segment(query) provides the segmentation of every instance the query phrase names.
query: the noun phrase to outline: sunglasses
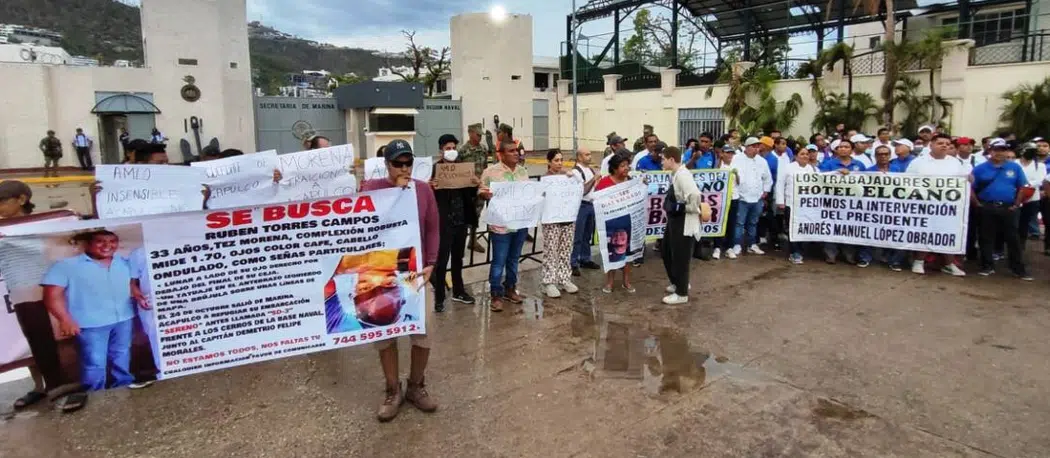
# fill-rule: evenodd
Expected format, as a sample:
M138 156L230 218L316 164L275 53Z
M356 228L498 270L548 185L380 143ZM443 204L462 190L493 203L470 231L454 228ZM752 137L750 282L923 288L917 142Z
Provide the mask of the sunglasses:
M414 159L410 159L406 161L391 161L389 162L392 167L401 169L402 168L409 168L413 166Z

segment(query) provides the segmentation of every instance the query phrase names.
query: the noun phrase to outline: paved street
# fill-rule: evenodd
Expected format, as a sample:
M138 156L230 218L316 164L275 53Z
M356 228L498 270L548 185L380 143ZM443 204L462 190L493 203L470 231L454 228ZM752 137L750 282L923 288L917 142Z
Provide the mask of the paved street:
M553 457L841 456L1020 457L1050 456L1049 421L1050 347L1045 338L1050 319L1046 298L1050 261L1031 251L1037 282L1025 283L1005 277L955 279L938 274L925 276L812 262L797 267L769 256L693 264L694 301L686 306L657 306L664 282L654 258L636 276L637 295L600 293L600 273L590 272L581 280L581 295L554 300L538 300L537 271L530 271L521 287L531 296L523 308L492 315L485 305L455 306L429 323L435 347L427 385L443 406L436 414L425 415L407 405L390 425L372 419L383 390L374 349L353 348L165 381L143 391L118 390L93 396L85 410L65 417L42 407L0 421L0 457L418 456ZM28 387L26 379L0 385L4 408ZM484 284L474 285L479 298Z

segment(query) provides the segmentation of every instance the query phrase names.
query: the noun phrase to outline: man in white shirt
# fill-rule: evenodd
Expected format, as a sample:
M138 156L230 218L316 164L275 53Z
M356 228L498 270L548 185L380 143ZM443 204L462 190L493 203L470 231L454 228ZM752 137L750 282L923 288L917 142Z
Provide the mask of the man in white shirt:
M984 156L973 152L975 142L973 139L966 137L960 137L955 140L956 152L956 156L966 168L968 173L972 171L974 167L981 164L987 160Z
M591 260L591 239L595 231L595 212L591 193L599 177L591 167L591 153L587 148L581 147L577 152L575 165L572 170L573 175L583 182L584 193L575 225L574 242L570 261L573 276L582 276L580 268L596 270L602 267ZM611 153L608 157L612 157Z
M877 137L872 144L871 149L873 151L880 146L885 146L890 147L891 151L893 150L893 145L891 144L890 133L889 129L883 127L878 129L877 133Z
M930 154L932 138L936 129L930 125L926 125L918 128L918 138L915 143L917 148L921 148L921 151L916 155L923 156Z
M869 168L875 165L874 159L871 155L871 150L872 140L863 134L859 133L852 136L850 139L854 146L853 155L853 159L863 164L865 168Z
M93 165L90 153L93 144L93 140L84 132L82 128L77 128L76 133L72 142L81 166L83 170L93 170Z
M746 232L750 253L760 255L765 253L758 247L757 228L758 220L762 213L765 200L772 189L773 179L766 159L758 155L760 140L754 137L748 137L744 143L745 149L743 155L737 155L732 159L731 168L735 173L738 181L739 208L736 217L736 229L734 233L733 250L735 255L741 254L743 238Z
M912 162L907 169L906 173L931 176L969 176L970 171L958 158L949 156L948 152L953 143L951 137L945 134L937 134L931 137L932 147L929 154L923 158ZM927 261L934 262L938 259L942 260L944 265L941 270L947 274L960 277L967 275L959 266L961 262L956 256L932 253L916 252L912 267L912 272L918 274L925 274L925 265Z

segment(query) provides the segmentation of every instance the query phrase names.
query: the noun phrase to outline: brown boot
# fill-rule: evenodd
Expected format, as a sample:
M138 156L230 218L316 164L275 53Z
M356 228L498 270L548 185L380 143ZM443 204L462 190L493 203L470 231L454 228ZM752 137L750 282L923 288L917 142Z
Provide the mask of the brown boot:
M387 387L385 400L379 407L377 413L377 419L381 422L388 422L395 418L398 414L400 406L404 403L405 399L404 393L401 389L400 384L394 387Z
M419 384L415 384L410 379L407 383L407 387L405 399L421 411L428 413L434 412L438 409L438 405L429 394L425 388L425 384L423 380Z
M497 297L492 297L490 304L490 312L503 312L503 298Z
M505 298L514 304L519 304L523 303L523 299L514 288L508 288L504 295Z

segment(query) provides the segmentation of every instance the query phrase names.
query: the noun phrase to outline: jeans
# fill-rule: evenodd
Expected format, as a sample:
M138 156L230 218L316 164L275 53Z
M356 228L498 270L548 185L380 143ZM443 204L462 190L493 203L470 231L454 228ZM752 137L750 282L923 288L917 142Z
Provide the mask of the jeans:
M725 227L726 227L725 236L714 239L714 247L723 251L733 248L733 243L735 239L736 227L736 219L741 200L733 200L730 205L729 210L727 213Z
M790 240L790 231L788 231L789 245L789 254L800 258L804 256L808 243L806 242L797 242ZM791 212L791 208L785 206L784 210L783 219L784 222L790 222ZM787 223L783 226L787 227Z
M1019 215L1019 225L1018 232L1021 250L1024 250L1029 234L1038 234L1038 215L1040 211L1040 201L1026 203L1020 208ZM1032 226L1036 228L1032 232Z
M1039 227L1038 219L1038 215L1040 211L1040 206L1041 200L1035 202L1035 214L1030 220L1027 226L1027 235L1037 236L1041 235ZM1039 192L1038 190L1035 192Z
M747 202L742 200L733 201L738 208L735 220L736 229L733 238L733 246L742 246L743 238L746 232L749 244L754 245L758 243L757 232L757 225L763 209L763 202Z
M903 250L888 250L887 263L891 266L901 267L907 262L908 258L910 252Z
M866 246L858 246L857 249L857 257L858 261L862 262L871 263L873 258L873 248Z
M492 297L503 297L507 290L512 290L517 286L519 261L522 249L526 239L527 229L521 229L504 234L490 233L492 256L489 275L490 292Z
M675 288L675 294L682 296L687 296L690 275L689 270L692 251L695 244L695 238L683 235L685 219L696 215L687 215L680 217L668 217L663 242L661 247L664 267L669 281Z
M125 386L133 382L134 378L130 372L130 363L133 320L130 319L110 325L90 328L81 328L80 333L77 337L81 370L81 382L85 389L94 391L117 387ZM107 374L110 380L107 385Z
M576 268L585 263L591 262L591 242L594 236L595 230L595 213L593 204L590 202L583 201L576 219L573 244L570 260L571 267Z
M981 206L980 248L981 254L981 269L994 269L994 242L997 236L1003 236L1007 251L1007 255L1011 270L1018 275L1023 275L1027 273L1023 261L1018 229L1019 217L1018 210L1010 210L1008 206L986 203Z
M461 294L466 292L463 277L463 258L465 251L467 232L467 226L462 225L451 227L441 227L440 232L438 257L431 278L431 283L434 288L435 305L444 302L446 295L446 267L451 259L451 266L450 270L453 284L452 290L453 294Z

